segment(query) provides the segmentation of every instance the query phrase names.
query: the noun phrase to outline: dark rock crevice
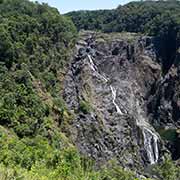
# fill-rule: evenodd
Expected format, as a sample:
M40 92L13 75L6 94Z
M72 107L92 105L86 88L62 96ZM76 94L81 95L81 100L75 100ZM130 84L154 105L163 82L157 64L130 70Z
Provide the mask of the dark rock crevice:
M157 54L158 61L161 63L162 67L162 71L163 75L166 75L174 63L176 58L177 46L177 42L176 37L168 35L165 37L159 37L155 38L155 46Z

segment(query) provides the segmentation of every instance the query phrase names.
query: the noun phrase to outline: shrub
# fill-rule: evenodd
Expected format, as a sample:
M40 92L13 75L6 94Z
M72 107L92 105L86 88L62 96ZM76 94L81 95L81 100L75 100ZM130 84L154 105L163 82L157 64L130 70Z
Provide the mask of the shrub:
M81 111L86 114L90 112L92 108L91 107L89 103L87 101L81 100L80 103L80 108L79 106L80 111Z

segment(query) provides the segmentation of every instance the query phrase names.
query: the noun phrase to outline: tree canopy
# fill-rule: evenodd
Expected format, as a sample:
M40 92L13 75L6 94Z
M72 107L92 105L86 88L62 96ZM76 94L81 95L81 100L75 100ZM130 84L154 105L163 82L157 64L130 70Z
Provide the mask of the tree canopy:
M121 179L126 180L135 180L135 174L129 171L125 171L114 163L108 168L103 168L97 171L94 167L92 161L80 155L76 149L62 131L64 127L68 128L68 124L73 118L73 113L67 109L62 97L61 92L63 88L63 80L70 57L77 38L77 30L83 29L98 30L106 32L128 31L133 32L143 32L154 35L158 35L163 38L167 35L175 39L178 46L179 28L179 12L180 3L174 2L167 4L163 2L151 3L131 3L124 6L120 6L115 10L87 11L74 12L70 13L65 16L60 15L57 9L49 7L47 4L34 3L27 0L0 0L0 106L0 179L8 180L12 179L23 180L82 180L86 179L99 180L117 180ZM168 160L168 165L162 165L159 171L160 176L169 178L164 172L170 166L174 177L176 177L179 171ZM86 102L81 102L81 110L87 113L90 107Z

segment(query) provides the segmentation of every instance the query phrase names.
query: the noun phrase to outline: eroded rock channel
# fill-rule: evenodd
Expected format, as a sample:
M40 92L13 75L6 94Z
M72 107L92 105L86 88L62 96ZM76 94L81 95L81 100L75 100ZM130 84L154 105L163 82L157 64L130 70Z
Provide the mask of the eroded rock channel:
M156 39L151 37L142 37L135 34L126 33L116 34L103 34L91 32L81 32L79 41L76 46L76 50L69 67L64 84L64 98L69 109L76 114L68 130L69 135L82 154L94 158L98 164L102 164L112 159L116 159L122 166L132 168L139 169L156 163L160 160L166 150L168 153L166 141L163 140L159 129L168 129L167 125L160 119L169 104L164 102L163 96L165 97L164 87L162 83L167 80L167 75L163 75L162 70L162 65L158 59L155 44ZM171 104L171 110L172 118L170 123L177 132L179 120L173 113L179 106L173 101ZM178 148L172 142L171 146L176 152ZM172 77L169 74L169 78L176 78Z

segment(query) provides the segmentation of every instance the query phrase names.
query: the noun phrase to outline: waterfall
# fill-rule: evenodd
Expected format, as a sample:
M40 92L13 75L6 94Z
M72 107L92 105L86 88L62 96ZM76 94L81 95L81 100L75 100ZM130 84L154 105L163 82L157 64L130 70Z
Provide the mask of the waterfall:
M152 127L145 119L142 114L143 114L142 110L140 106L139 101L137 101L135 96L133 95L133 98L135 98L135 102L137 113L138 117L137 115L136 122L137 126L141 128L144 140L144 148L146 152L148 160L149 160L150 164L154 164L158 162L159 156L158 142L159 138L154 132L153 128ZM106 83L110 80L103 75L102 75L98 72L98 68L93 61L93 58L89 55L87 55L87 56L89 60L89 65L92 70L97 76L98 77ZM123 115L123 113L120 108L116 102L117 91L111 84L110 88L112 93L112 100L118 114ZM134 104L133 102L132 100L132 104ZM134 94L133 92L131 93Z
M90 65L91 69L95 72L97 71L97 67L94 63L90 55L88 55Z
M153 131L154 131L150 124L146 121L142 115L141 111L142 111L140 107L138 100L136 103L136 106L138 114L137 120L138 119L136 122L138 127L140 127L142 131L144 140L144 146L148 159L150 163L150 164L154 164L158 162L159 156L158 142L159 138Z
M103 81L108 82L108 79L104 76L99 73L98 70L97 66L95 65L91 56L89 54L88 57L90 65L90 68L95 72L97 76L101 78ZM115 101L116 101L116 89L114 87L110 86L111 92L112 92L113 104L115 105L117 113L121 114L122 115L123 114L119 107Z
M99 73L98 70L97 66L95 65L93 61L91 56L89 54L88 57L90 65L90 68L95 72L98 77L101 77L99 78L106 82L108 82L108 79L104 76Z
M114 87L110 86L110 88L112 92L113 104L115 105L117 112L118 113L122 115L123 114L119 107L116 103L115 101L116 99L116 89Z
M147 153L148 158L150 162L150 164L154 164L157 163L157 162L159 158L158 142L158 138L157 135L150 130L145 127L143 127L143 130L142 130L144 138L144 147Z

